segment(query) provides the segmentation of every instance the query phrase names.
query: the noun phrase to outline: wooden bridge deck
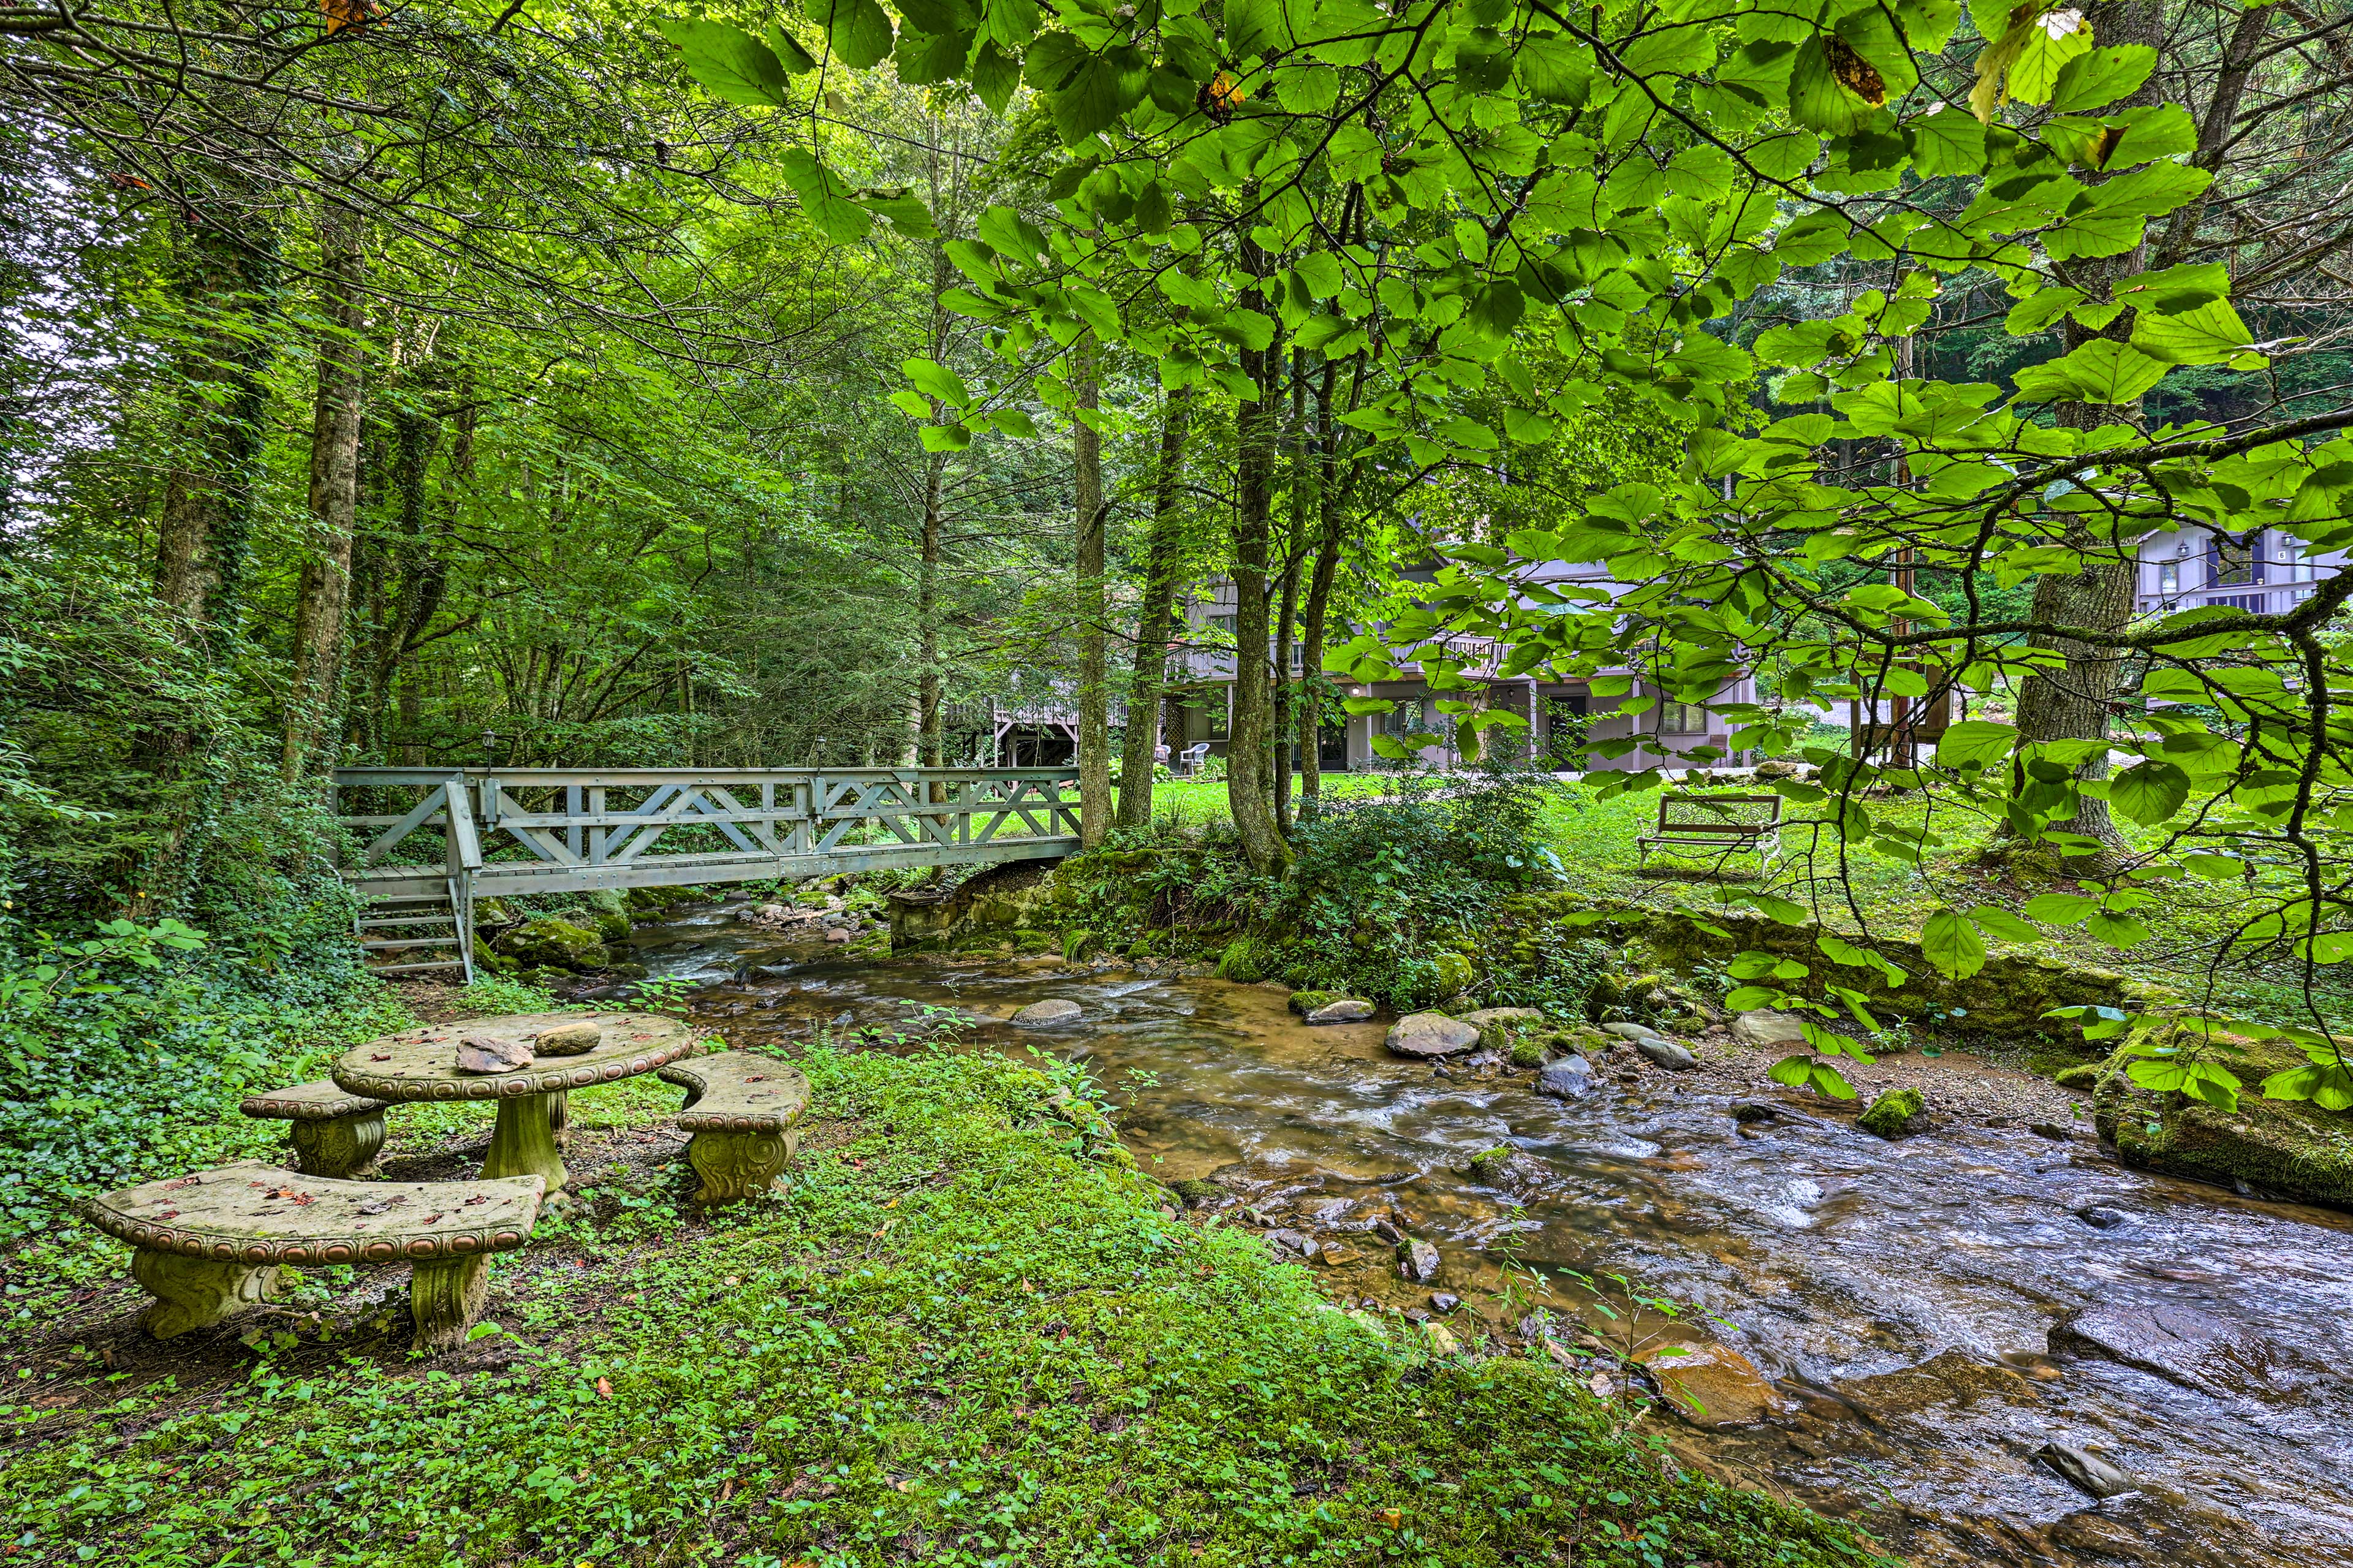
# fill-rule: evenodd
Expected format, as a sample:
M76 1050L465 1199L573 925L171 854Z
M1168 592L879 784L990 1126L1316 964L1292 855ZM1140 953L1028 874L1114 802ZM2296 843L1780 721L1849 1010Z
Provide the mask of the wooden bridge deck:
M333 779L339 819L364 837L364 848L341 872L365 900L444 896L468 915L474 897L780 879L884 868L1060 858L1077 850L1077 811L1071 769L497 769L385 768L337 770Z

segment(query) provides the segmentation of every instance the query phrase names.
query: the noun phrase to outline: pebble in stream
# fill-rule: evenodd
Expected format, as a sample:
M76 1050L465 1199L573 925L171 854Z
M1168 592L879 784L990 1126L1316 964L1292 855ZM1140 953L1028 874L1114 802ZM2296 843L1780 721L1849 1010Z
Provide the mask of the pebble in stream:
M1565 1321L1591 1322L1566 1273L1622 1274L1643 1289L1736 1324L1720 1337L1772 1381L1788 1409L1760 1425L1716 1434L1664 1426L1684 1462L1731 1479L1770 1484L1827 1512L1852 1516L1918 1563L2353 1568L2353 1219L2121 1169L2080 1143L2070 1152L2026 1127L1953 1123L1891 1145L1761 1081L1717 1091L1709 1075L1636 1068L1614 1052L1585 1097L1538 1096L1532 1074L1491 1071L1441 1079L1383 1049L1383 1021L1305 1026L1266 988L967 959L914 958L860 964L723 919L639 931L639 959L657 973L746 975L704 991L738 1046L798 1042L840 1010L887 1037L918 1001L997 1018L1048 996L1081 1005L1092 1071L1129 1113L1124 1134L1144 1169L1229 1192L1196 1211L1258 1217L1311 1240L1334 1292L1428 1312L1430 1290L1400 1276L1392 1237L1434 1241L1458 1332L1517 1332L1493 1318L1506 1265L1547 1278ZM2117 1346L2137 1311L2219 1325L2188 1363ZM2036 1455L2054 1444L2129 1473L2140 1488L2097 1501ZM1505 1186L1486 1187L1469 1173L1474 1156L1511 1149ZM1619 1302L1618 1332L1644 1333L1658 1321ZM1013 1045L1017 1032L990 1026L978 1043ZM1351 1262L1323 1265L1326 1241Z

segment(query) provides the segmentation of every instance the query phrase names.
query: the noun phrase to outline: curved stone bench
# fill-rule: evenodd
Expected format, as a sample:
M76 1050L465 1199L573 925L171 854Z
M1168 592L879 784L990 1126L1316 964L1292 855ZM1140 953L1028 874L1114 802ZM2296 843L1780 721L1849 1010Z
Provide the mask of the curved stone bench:
M782 1059L731 1051L682 1059L659 1068L659 1078L687 1089L688 1097L675 1124L692 1135L686 1153L702 1183L694 1201L706 1204L728 1203L766 1191L797 1150L797 1127L809 1101L809 1087L799 1070Z
M307 1174L256 1161L240 1163L88 1199L81 1211L95 1226L136 1247L132 1274L155 1300L142 1317L142 1326L158 1340L210 1325L275 1293L280 1265L412 1263L411 1303L417 1349L434 1352L462 1343L488 1296L487 1260L492 1253L518 1249L527 1244L545 1187L539 1175L447 1183L354 1182Z
M353 1177L374 1162L385 1138L383 1112L390 1102L351 1093L329 1079L249 1096L241 1102L241 1112L250 1118L284 1120L290 1122L290 1141L298 1170L305 1175L335 1178Z

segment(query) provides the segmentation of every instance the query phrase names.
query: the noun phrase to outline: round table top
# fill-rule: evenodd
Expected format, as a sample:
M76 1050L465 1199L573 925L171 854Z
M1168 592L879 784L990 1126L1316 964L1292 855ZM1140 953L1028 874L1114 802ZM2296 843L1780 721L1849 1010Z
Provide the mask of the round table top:
M681 1020L643 1013L553 1013L470 1019L402 1031L362 1045L339 1058L330 1071L335 1082L348 1091L388 1101L494 1100L567 1090L651 1072L691 1052L694 1038L688 1026ZM529 1038L546 1029L585 1022L599 1025L603 1038L586 1054L540 1057L530 1066L495 1075L461 1072L455 1066L459 1040L468 1037Z

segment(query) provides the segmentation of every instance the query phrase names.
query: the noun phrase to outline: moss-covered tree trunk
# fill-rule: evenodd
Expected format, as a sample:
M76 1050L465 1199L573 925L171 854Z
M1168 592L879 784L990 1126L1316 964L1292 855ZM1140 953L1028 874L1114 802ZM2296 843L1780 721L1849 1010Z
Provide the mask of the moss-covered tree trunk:
M1128 722L1124 739L1116 825L1133 828L1147 827L1152 820L1155 754L1159 737L1176 573L1181 554L1177 508L1194 390L1188 386L1172 390L1164 400L1160 446L1144 584L1141 592L1127 702Z
M1315 386L1314 502L1317 533L1302 626L1302 669L1298 724L1302 761L1301 811L1303 816L1320 797L1320 695L1324 681L1322 668L1328 611L1340 553L1342 509L1339 504L1336 436L1334 405L1337 364L1326 360Z
M284 713L281 773L288 781L298 779L316 763L320 742L333 716L343 660L347 599L356 522L362 404L364 253L358 216L330 203L322 205L320 219L320 325L316 352L317 383L309 466L309 508L316 536L303 561L296 591L293 665Z
M1082 846L1090 849L1103 843L1111 826L1113 806L1110 761L1106 646L1105 537L1108 510L1103 497L1099 436L1091 422L1099 404L1099 353L1090 338L1080 346L1075 389L1077 408L1073 429L1079 629L1078 752Z
M1261 875L1275 875L1288 861L1288 849L1277 823L1266 765L1271 729L1268 586L1271 504L1279 434L1276 403L1281 365L1274 351L1243 349L1240 365L1257 388L1257 397L1239 405L1237 418L1237 493L1232 534L1236 611L1233 711L1229 728L1228 774L1229 807L1246 860ZM1271 271L1270 259L1261 247L1245 237L1242 247L1245 265L1253 280L1240 299L1243 310L1262 310L1266 302L1261 282Z

